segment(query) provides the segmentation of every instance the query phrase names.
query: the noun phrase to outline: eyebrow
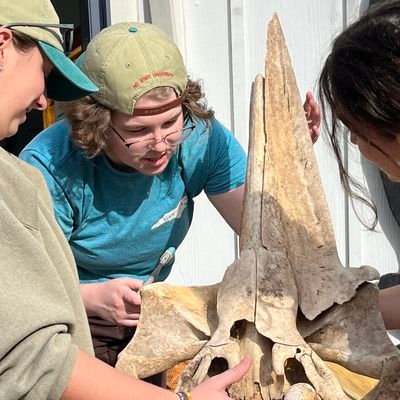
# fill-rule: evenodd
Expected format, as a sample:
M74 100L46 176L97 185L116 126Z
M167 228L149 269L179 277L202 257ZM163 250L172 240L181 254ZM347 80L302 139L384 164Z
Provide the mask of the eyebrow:
M394 162L392 158L380 147L376 144L375 145L374 141L369 138L368 138L362 134L355 133L357 134L355 135L359 137L364 141L368 144L368 145L372 147L382 154L391 161Z

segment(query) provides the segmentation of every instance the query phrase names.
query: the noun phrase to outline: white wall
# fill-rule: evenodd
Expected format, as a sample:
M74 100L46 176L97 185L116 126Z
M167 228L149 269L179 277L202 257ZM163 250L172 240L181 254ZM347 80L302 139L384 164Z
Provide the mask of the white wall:
M141 15L142 6L141 5L141 1L135 0L111 0L110 3L111 21L114 25L114 23L129 21L138 21Z
M263 73L265 48L265 34L267 24L274 12L278 13L286 38L301 94L314 89L317 77L332 40L348 22L355 19L369 5L367 0L196 0L139 0L135 1L111 0L113 23L122 18L145 20L147 15L143 10L150 10L153 23L160 26L173 37L184 55L190 75L195 79L202 79L208 102L215 109L217 118L232 129L246 150L247 148L249 97L251 82L257 73ZM375 266L381 273L397 270L397 258L390 243L380 227L378 233L367 233L357 221L340 186L336 164L324 140L318 140L315 149L334 226L339 254L343 263L352 265L369 264ZM236 237L204 197L200 196L196 201L195 218L190 232L177 253L177 260L168 280L181 284L203 284L219 281L225 269L234 259L237 253ZM390 237L391 243L399 243L399 228L394 223L384 199L377 174L368 166L362 170L357 151L349 159L351 171L367 182L380 205L384 230ZM136 9L128 12L128 4Z

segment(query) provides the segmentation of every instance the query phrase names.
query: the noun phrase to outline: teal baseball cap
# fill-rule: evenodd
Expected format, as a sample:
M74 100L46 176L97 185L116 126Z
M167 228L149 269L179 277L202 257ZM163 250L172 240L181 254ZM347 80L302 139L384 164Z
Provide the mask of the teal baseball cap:
M69 101L77 99L98 91L97 86L65 55L63 46L65 42L62 37L61 31L72 31L73 25L59 24L59 19L50 0L30 0L25 2L19 1L0 0L0 25L7 28L23 33L35 41L54 67L47 79L47 93L48 97L58 101Z

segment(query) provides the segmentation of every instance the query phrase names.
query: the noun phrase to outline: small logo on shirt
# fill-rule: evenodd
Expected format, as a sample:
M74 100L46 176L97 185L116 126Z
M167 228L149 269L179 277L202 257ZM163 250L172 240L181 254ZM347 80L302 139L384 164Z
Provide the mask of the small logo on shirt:
M180 200L180 201L177 207L164 215L162 218L151 227L152 230L157 228L162 225L174 219L177 219L181 217L183 212L187 205L188 201L187 195Z

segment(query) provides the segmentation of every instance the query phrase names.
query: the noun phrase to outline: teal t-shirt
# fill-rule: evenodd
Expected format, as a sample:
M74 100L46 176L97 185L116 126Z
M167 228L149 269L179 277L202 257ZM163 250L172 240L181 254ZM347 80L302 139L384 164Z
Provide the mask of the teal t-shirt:
M71 142L69 123L63 119L36 136L22 152L20 157L40 170L46 179L52 198L56 217L72 249L78 268L79 277L82 283L96 282L119 277L146 279L156 266L162 253L171 246L178 248L188 231L193 215L193 199L204 190L207 195L222 194L243 185L245 180L246 160L245 153L235 138L221 123L214 119L207 125L198 122L192 135L179 147L162 173L155 176L147 176L137 172L122 172L113 168L104 154L90 159ZM170 272L170 267L164 267L158 279L163 281Z

